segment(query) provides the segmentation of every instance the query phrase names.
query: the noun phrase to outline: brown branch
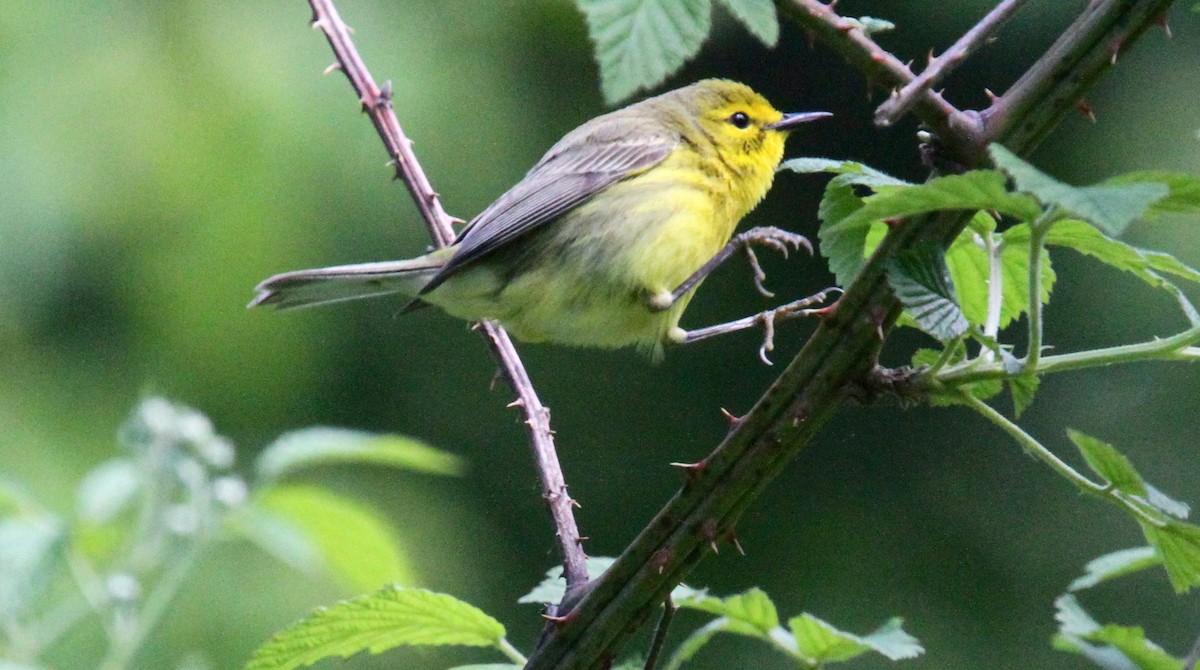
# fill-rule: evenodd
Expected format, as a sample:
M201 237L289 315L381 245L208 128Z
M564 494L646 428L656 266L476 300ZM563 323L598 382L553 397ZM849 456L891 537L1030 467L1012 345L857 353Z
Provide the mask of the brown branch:
M446 213L411 148L412 142L402 131L392 105L390 83L380 87L376 84L354 46L348 27L342 20L331 0L309 0L313 13L313 25L324 32L338 62L334 69L340 69L345 73L382 140L396 170L397 178L403 181L419 210L437 247L446 247L454 242L453 218ZM549 409L542 405L507 332L497 324L485 321L482 326L489 345L509 384L519 397L512 405L519 408L523 413L545 500L550 510L564 564L564 573L570 594L587 582L585 558L566 485L556 454L552 432L549 423Z
M880 126L890 126L910 110L916 101L917 97L944 79L991 36L1024 4L1027 0L1003 0L943 54L932 60L920 74L896 92L875 111L875 123Z
M743 512L838 408L846 390L872 369L883 339L901 310L886 281L886 269L893 256L927 241L952 239L967 223L961 213L942 213L894 225L841 299L789 366L709 457L689 470L690 478L602 577L590 583L586 592L563 614L553 635L530 658L526 670L591 670L608 658L707 553L711 544L733 538L733 528ZM1080 95L1111 62L1104 60L1116 39L1120 50L1164 13L1173 0L1093 0L1086 12L1073 23L1051 49L1019 81L999 120L954 109L929 90L918 96L914 110L928 125L940 127L940 141L964 153L967 165L979 160L988 141L1003 141L1016 151L1028 153L1037 139L1046 136L1061 115L1039 112L1042 107L1072 106L1078 98L1060 100L1060 95ZM871 78L890 77L897 86L907 83L902 66L857 30L838 28L844 23L826 6L813 0L776 0ZM1041 77L1061 78L1065 82L1044 82Z
M775 0L780 12L800 25L831 48L866 77L869 85L881 86L889 90L904 87L916 78L910 68L871 39L861 28L859 23L838 15L831 6L815 0ZM962 165L974 165L985 156L978 138L983 129L976 113L959 111L938 93L927 88L914 94L913 111L929 129L945 143L944 150L950 159Z

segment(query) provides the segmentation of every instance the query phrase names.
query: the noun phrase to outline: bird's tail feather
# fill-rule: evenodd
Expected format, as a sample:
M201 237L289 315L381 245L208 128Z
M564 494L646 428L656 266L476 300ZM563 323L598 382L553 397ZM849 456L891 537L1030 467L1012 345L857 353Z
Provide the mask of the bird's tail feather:
M257 295L248 307L271 305L279 309L291 309L392 294L415 297L420 290L438 271L446 261L446 255L435 252L415 259L357 264L287 272L267 278L256 287Z

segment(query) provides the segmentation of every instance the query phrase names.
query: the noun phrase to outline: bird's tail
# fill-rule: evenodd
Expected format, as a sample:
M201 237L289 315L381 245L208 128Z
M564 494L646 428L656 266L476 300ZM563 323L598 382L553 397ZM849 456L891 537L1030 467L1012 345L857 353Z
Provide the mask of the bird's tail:
M288 272L270 277L256 286L257 296L247 307L271 305L279 309L291 309L392 294L415 297L423 286L433 277L452 254L450 248L412 259L347 265Z

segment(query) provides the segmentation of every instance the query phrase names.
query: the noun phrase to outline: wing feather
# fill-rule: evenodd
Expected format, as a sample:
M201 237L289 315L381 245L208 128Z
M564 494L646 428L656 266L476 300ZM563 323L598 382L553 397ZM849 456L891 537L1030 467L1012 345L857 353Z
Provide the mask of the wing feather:
M678 135L672 135L651 119L606 115L581 126L560 140L527 174L523 179L472 220L459 236L457 253L422 290L422 294L432 290L455 273L493 252L507 246L583 203L610 185L640 173L660 163L679 143Z

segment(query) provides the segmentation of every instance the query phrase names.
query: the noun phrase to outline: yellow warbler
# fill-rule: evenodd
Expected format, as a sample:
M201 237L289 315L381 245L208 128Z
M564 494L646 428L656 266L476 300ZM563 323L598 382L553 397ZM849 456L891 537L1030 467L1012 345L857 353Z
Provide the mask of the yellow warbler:
M413 259L304 270L277 275L262 282L252 304L289 308L398 293L467 320L495 319L519 339L611 348L633 345L659 352L664 343L693 339L679 325L681 314L704 276L740 246L758 242L781 250L807 243L802 237L772 228L756 229L730 240L738 223L766 195L783 154L785 136L796 125L829 115L823 112L782 114L751 88L733 81L709 79L654 97L590 120L558 141L522 180L470 222L453 245Z

